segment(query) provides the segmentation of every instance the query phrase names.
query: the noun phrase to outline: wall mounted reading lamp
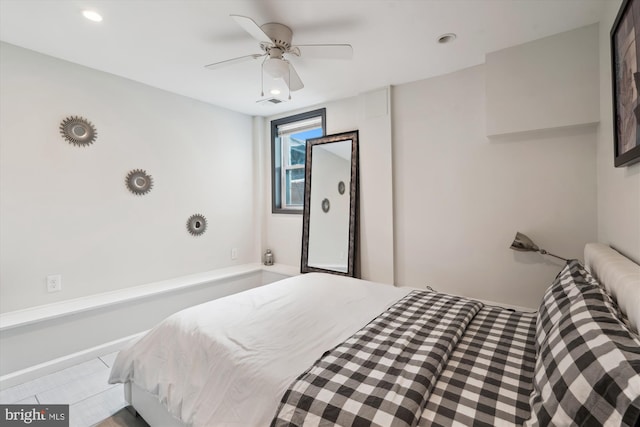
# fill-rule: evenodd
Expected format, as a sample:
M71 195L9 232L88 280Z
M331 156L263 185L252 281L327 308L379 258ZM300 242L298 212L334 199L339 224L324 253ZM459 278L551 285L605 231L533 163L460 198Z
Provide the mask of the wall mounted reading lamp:
M549 255L557 258L566 262L568 260L564 258L548 252L544 249L540 249L530 238L523 234L519 232L517 232L514 240L510 247L511 249L519 251L531 251L538 252L543 255Z

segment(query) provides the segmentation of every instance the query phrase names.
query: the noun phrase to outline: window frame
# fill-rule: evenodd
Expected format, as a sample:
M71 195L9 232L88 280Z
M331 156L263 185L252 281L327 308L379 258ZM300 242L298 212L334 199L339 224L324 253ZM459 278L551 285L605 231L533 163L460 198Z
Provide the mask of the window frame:
M271 193L272 214L303 214L303 205L299 208L283 207L282 200L277 200L277 195L281 199L286 182L286 170L304 169L305 165L287 168L281 164L279 173L276 173L276 152L282 156L283 152L281 144L277 142L278 130L280 126L300 121L303 121L319 117L321 121L322 136L326 136L326 108L322 108L274 120L271 121ZM277 148L276 144L280 145Z

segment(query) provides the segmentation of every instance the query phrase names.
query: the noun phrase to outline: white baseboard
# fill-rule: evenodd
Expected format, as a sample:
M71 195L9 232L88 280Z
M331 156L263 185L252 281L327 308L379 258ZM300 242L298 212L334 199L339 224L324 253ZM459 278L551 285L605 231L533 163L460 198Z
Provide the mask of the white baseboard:
M126 347L132 342L143 336L147 331L139 333L68 355L61 357L1 376L0 377L0 390L2 390L61 370L92 359L121 350Z

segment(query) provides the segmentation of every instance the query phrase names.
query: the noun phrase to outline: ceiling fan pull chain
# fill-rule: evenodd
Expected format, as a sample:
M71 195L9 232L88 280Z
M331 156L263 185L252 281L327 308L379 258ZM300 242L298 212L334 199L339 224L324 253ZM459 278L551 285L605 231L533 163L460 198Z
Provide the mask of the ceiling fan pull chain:
M261 97L264 97L264 64L265 60L263 60L261 64Z

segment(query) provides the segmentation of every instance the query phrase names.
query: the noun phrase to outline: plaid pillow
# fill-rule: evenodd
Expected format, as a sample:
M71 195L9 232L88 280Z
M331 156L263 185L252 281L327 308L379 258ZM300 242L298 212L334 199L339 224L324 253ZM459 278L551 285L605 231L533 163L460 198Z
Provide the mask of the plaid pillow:
M619 314L617 307L613 301L603 290L599 284L581 264L578 260L569 260L566 265L557 276L552 284L546 291L538 311L536 326L536 353L540 354L540 349L546 341L547 335L552 328L556 327L561 318L567 314L574 303L585 298L600 300L596 305L603 305L607 307L613 312Z
M538 313L536 337L537 357L533 382L533 391L530 397L531 418L525 422L525 426L622 425L634 426L640 417L640 339L630 331L620 320L620 314L614 302L576 259L568 262L546 293Z

